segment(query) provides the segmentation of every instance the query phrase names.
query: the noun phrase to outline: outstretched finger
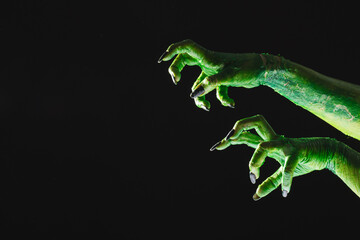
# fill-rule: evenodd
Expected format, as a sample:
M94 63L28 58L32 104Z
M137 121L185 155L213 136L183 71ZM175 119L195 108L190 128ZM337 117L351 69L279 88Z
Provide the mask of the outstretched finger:
M225 138L213 145L210 149L210 151L219 150L223 150L227 148L232 145L239 145L244 144L255 149L262 141L262 139L258 136L249 132L245 131L236 139L228 140L225 139Z
M273 174L260 184L257 189L255 194L253 195L253 199L256 201L264 197L270 193L274 190L279 186L281 182L282 172L283 168L282 167L278 167L280 168Z
M182 53L186 53L190 56L197 60L200 63L204 62L204 64L207 60L205 59L208 51L204 48L190 39L188 39L170 45L166 51L161 55L158 61L158 63L165 61L171 60L175 55Z

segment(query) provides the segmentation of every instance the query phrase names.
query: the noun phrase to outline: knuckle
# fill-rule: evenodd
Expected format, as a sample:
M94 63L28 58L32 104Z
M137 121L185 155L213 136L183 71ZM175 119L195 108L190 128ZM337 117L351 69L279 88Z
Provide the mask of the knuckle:
M259 149L263 151L265 151L271 146L270 142L263 141L265 142L260 142L258 146Z
M276 188L278 186L278 182L272 177L269 177L267 180L267 184L271 186L272 188Z
M283 177L284 181L290 181L292 179L293 175L294 174L290 171L285 169L283 173Z
M186 39L181 42L185 45L191 45L196 43L191 39Z
M209 76L205 78L203 82L205 84L209 86L216 86L217 84L217 82L216 77L212 76Z
M236 121L236 123L234 125L234 129L237 130L242 124L242 120L240 120Z
M258 114L254 116L260 120L265 120L264 116L260 114Z
M210 77L209 75L206 79L210 82L212 83L216 81L216 79L212 74Z

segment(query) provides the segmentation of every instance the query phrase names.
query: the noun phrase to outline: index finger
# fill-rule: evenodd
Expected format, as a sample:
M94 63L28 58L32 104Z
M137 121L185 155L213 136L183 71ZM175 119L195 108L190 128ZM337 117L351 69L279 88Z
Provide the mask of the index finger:
M170 45L166 51L161 55L158 61L158 63L165 61L171 60L175 55L182 53L186 53L197 60L200 64L203 64L205 60L208 50L196 43L192 40L188 39Z

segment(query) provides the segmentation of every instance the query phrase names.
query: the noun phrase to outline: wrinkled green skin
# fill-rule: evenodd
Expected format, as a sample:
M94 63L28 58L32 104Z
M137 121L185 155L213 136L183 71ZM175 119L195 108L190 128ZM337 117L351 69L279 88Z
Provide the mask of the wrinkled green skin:
M169 72L175 85L180 81L182 68L187 65L191 66L196 65L200 67L202 71L192 88L191 96L194 100L197 107L210 111L210 103L205 99L205 95L215 89L217 97L223 106L234 107L235 103L228 95L227 87L240 87L251 88L259 86L267 86L294 103L309 111L333 126L345 134L360 140L360 86L349 83L326 76L278 56L267 54L246 53L237 54L216 52L208 50L191 40L185 40L169 46L165 53L160 57L159 62L171 60L175 55L176 57L169 68ZM279 169L259 185L253 197L254 201L264 197L281 185L282 193L285 198L290 191L293 177L303 175L316 170L328 169L340 178L354 193L360 197L360 154L348 146L334 139L325 137L307 138L288 138L276 134L264 117L260 115L242 119L236 122L232 129L226 137L214 145L211 150L223 150L232 145L245 144L256 149L249 163L251 183L255 183L260 175L260 168L268 156L280 163ZM250 129L255 129L258 135L249 132Z

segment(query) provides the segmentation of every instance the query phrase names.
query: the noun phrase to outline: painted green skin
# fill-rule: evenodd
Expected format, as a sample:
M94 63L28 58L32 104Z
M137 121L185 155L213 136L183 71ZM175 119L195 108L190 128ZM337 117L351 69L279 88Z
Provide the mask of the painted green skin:
M223 106L234 107L235 103L228 95L228 87L240 87L251 88L263 85L271 88L284 97L319 117L345 134L360 140L360 86L349 83L323 75L303 66L280 57L269 54L243 53L239 54L215 52L206 49L191 40L185 40L171 45L160 58L158 62L171 60L175 55L176 57L169 68L169 72L175 85L180 81L182 69L187 65L191 66L196 65L203 69L193 86L190 96L194 99L196 106L205 110L210 110L210 103L205 99L205 95L215 89L217 97ZM249 163L251 183L255 183L260 175L260 168L267 156L281 163L279 169L259 185L253 197L254 201L264 197L281 185L283 197L286 197L290 191L293 177L303 175L316 170L328 169L336 175L356 194L360 197L360 154L348 146L334 139L325 137L309 138L288 138L276 134L264 117L260 115L238 120L232 129L224 139L214 145L210 150L222 150L232 145L245 144L256 149ZM247 132L251 129L255 129L258 135Z

